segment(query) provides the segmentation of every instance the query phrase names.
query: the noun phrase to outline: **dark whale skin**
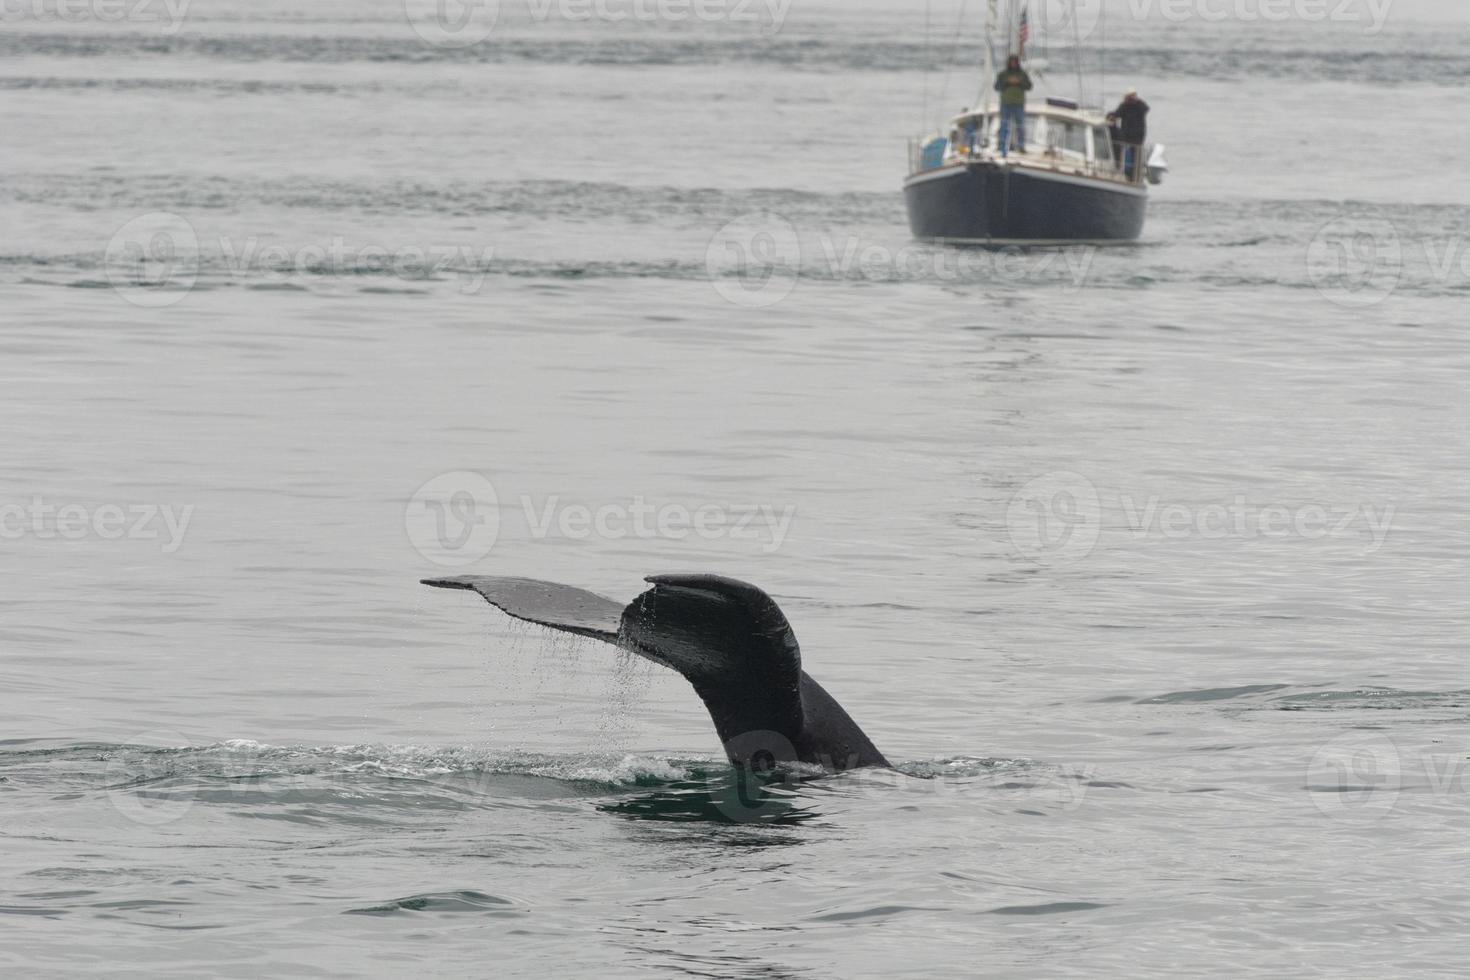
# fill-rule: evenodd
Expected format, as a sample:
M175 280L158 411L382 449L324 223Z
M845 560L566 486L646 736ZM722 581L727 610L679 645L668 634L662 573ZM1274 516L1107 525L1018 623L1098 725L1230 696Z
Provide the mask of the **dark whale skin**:
M625 607L603 596L565 585L518 578L477 577L425 580L432 587L473 591L514 618L617 645L680 673L690 682L709 712L731 764L745 769L766 770L795 762L834 771L891 765L842 706L802 669L799 644L784 614L768 595L749 583L713 575L673 575L648 578L653 587Z

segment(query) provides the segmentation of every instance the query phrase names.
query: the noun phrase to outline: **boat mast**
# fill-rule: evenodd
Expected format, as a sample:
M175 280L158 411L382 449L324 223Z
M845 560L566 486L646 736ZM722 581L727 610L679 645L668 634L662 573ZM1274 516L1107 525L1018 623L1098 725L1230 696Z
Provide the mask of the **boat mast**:
M976 103L982 105L987 126L992 112L991 102L993 94L993 86L997 74L994 61L994 26L998 16L998 0L988 0L988 8L985 31L985 72L982 82L981 98L976 99Z
M1080 32L1080 21L1074 0L1072 7L1072 16L1074 31L1074 45L1077 79L1077 102L1079 106L1085 106L1084 72L1082 58L1082 38Z

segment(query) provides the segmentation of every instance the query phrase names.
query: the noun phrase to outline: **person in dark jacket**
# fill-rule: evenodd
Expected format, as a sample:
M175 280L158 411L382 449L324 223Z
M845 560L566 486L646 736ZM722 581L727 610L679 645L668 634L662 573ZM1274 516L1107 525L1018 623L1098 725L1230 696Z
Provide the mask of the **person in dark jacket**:
M1123 166L1130 179L1136 179L1141 162L1142 150L1146 140L1147 129L1146 118L1149 111L1149 105L1139 97L1136 89L1130 89L1125 94L1122 101L1108 117L1109 125L1116 125L1119 138L1123 146Z
M1033 87L1030 78L1022 67L1018 56L1010 55L1006 68L997 75L994 90L1000 93L1000 125L998 137L1001 156L1007 156L1010 131L1014 128L1018 152L1025 153L1025 114L1026 92Z

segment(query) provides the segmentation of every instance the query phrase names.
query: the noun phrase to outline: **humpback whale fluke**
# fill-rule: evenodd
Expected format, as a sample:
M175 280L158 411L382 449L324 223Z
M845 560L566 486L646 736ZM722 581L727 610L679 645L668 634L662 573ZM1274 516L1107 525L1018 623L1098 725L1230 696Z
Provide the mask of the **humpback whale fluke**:
M647 578L653 587L624 607L608 598L569 586L518 578L472 577L425 580L432 587L474 591L513 618L617 645L683 674L704 702L731 763L743 768L768 769L779 763L801 762L835 770L890 765L845 710L802 669L798 642L783 612L767 594L749 583L712 575L672 575Z

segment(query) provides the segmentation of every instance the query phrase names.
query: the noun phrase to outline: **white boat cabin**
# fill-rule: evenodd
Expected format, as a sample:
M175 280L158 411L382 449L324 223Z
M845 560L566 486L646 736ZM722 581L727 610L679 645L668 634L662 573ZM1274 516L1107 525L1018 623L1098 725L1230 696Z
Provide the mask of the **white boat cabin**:
M1016 149L1016 134L1010 134L1009 160L1021 165L1045 167L1067 173L1128 181L1121 165L1121 146L1116 157L1104 115L1078 108L1061 100L1054 99L1040 104L1028 105L1025 117L1025 154ZM951 118L947 133L927 140L918 149L914 173L978 159L998 159L1000 116L996 110L965 112Z

